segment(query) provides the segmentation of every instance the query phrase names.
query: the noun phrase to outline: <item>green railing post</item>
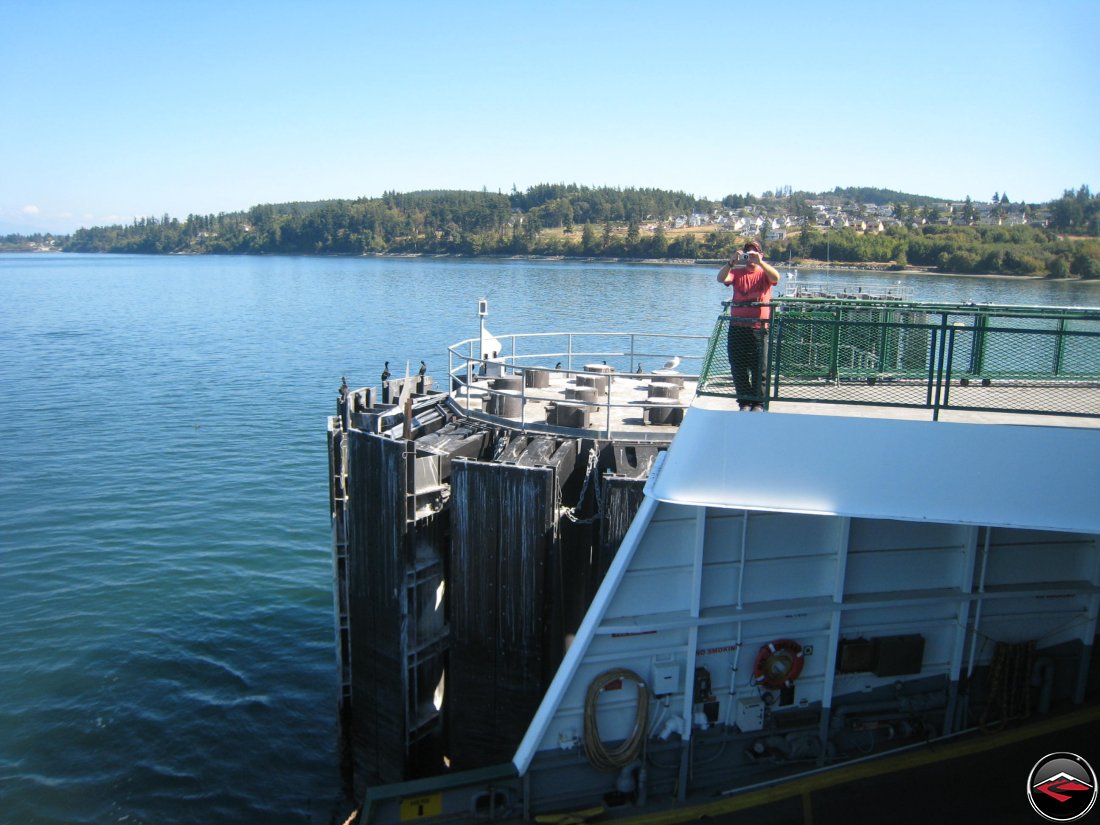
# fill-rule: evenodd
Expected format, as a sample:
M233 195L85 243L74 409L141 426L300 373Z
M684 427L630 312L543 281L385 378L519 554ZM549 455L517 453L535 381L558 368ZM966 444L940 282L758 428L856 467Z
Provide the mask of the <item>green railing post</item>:
M938 333L939 340L937 361L935 365L935 382L933 413L933 421L937 421L941 405L942 385L945 357L947 348L945 340L948 336L947 313L942 313L941 318L941 324Z
M774 374L774 384L771 397L778 398L780 382L780 355L782 344L782 313L777 311L772 314L772 321L769 325L769 346L765 380L764 387L766 388L771 382Z
M1053 368L1053 373L1056 377L1061 374L1064 354L1065 342L1065 336L1067 324L1067 319L1063 317L1059 319L1058 330L1055 345Z
M841 313L839 308L833 309L833 321L830 339L830 358L828 378L835 382L839 382L839 357Z
M956 325L951 325L948 329L947 335L948 335L946 358L946 364L944 372L941 376L941 384L942 402L941 406L945 408L950 406L949 396L950 394L952 369L957 328Z
M880 375L885 371L887 360L890 355L888 351L889 337L890 330L892 330L893 312L888 308L883 311L881 322L879 341L877 370L875 371Z
M926 406L933 407L935 402L935 386L936 364L938 349L940 346L940 337L936 328L929 327L930 335L930 347L928 359L927 384ZM941 316L941 329L946 326L946 316Z
M989 322L988 316L984 314L976 314L974 320L974 338L972 344L969 372L974 377L980 376L984 369L987 330Z

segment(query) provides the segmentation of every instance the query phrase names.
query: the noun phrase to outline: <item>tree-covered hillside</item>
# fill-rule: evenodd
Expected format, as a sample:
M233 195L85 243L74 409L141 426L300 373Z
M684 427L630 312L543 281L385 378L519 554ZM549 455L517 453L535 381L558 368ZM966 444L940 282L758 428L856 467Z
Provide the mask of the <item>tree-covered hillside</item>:
M66 251L85 252L268 254L369 254L546 255L673 259L723 259L747 237L762 237L772 259L813 259L852 264L887 263L967 273L1100 277L1100 199L1083 186L1046 205L1013 204L998 192L990 204L950 204L938 199L871 188L847 188L817 195L785 189L759 196L728 195L720 202L701 200L685 193L651 189L592 188L573 184L543 184L509 194L446 190L405 193L388 192L377 198L257 205L246 212L139 219L130 224L80 229L63 244Z

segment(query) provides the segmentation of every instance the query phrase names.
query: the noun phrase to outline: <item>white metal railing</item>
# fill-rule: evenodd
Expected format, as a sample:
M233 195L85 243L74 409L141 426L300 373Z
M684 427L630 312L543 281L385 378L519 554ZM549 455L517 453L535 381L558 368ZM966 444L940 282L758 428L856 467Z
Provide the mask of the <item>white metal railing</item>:
M682 365L701 364L709 337L704 335L628 332L542 332L492 336L508 347L494 357L482 358L480 351L481 336L460 341L448 347L448 379L451 390L460 385L465 394L467 411L471 392L477 378L503 377L507 373L520 377L520 428L527 428L526 411L528 401L556 401L556 397L528 396L526 373L532 370L542 370L565 376L568 381L576 375L600 375L608 379L606 400L569 399L568 403L586 407L605 408L604 434L610 438L612 409L637 409L637 404L614 403L612 392L615 380L630 379L637 381L652 379L670 364L685 381L698 381L698 369L690 372L676 369ZM543 347L521 352L521 345L556 338L563 343L559 348ZM488 397L515 392L491 388L487 384L478 390ZM584 367L592 367L594 359L612 369L607 372L595 372ZM688 404L677 404L682 409Z

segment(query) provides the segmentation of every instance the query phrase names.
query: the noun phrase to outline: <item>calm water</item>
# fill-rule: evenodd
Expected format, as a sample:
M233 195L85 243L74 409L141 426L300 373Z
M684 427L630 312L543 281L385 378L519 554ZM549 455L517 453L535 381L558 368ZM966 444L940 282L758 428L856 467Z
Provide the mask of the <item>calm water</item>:
M384 359L396 374L423 358L438 378L446 367L445 345L477 333L476 298L488 296L493 333L621 329L708 334L724 293L709 268L502 261L0 255L0 823L303 823L326 814L339 794L325 428L342 375L352 387L376 382ZM1082 305L1100 304L1100 288L1081 284L922 276L905 279L922 299ZM896 276L831 275L873 287L897 281Z

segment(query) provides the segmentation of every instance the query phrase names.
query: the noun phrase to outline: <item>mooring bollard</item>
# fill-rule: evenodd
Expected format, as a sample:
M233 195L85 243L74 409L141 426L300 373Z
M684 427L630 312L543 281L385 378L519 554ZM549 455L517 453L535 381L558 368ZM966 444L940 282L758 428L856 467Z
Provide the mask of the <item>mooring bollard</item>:
M524 374L525 383L528 388L547 388L550 384L550 372L547 368L529 368L525 369Z
M557 402L553 409L552 423L562 426L574 428L585 429L589 428L590 412L591 408L580 404L567 402Z
M679 395L681 390L681 386L673 382L653 381L648 386L648 398L662 398L679 399Z
M677 425L682 422L684 411L675 398L650 398L647 403L643 417L643 423L651 425Z

